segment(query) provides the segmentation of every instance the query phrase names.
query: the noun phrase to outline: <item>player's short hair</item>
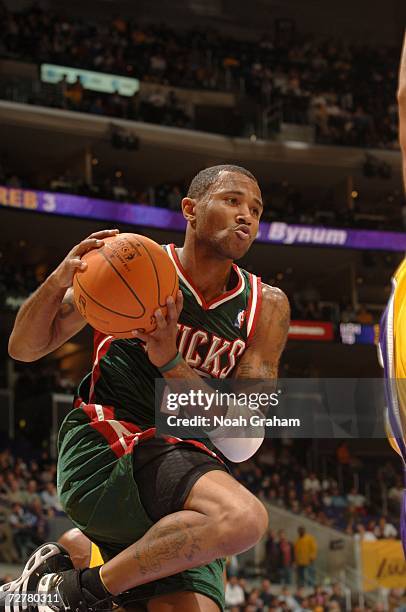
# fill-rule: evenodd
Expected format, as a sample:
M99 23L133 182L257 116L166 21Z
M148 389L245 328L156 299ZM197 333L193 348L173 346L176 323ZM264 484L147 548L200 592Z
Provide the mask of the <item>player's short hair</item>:
M257 180L252 173L243 167L229 164L231 165L218 165L206 168L200 171L192 180L188 190L187 197L195 199L202 198L210 187L215 183L218 177L221 172L230 172L242 174L248 177L257 183Z

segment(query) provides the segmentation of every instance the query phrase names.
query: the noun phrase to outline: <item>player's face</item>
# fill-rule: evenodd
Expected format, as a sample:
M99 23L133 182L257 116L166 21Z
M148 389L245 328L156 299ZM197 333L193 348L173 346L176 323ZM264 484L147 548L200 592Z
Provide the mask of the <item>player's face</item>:
M259 222L263 209L261 194L258 184L248 177L242 174L230 172L221 172L218 179L204 199L196 205L196 239L204 243L209 243L214 252L221 258L236 260L244 256L250 247L258 232Z

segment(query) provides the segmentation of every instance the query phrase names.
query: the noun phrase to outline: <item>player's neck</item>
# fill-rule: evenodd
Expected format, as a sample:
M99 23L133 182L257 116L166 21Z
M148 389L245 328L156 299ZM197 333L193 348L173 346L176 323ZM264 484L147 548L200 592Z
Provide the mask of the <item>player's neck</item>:
M177 249L177 255L184 270L193 282L193 284L203 296L207 302L226 292L232 266L232 260L224 260L213 257L213 253L208 249L185 243L183 248Z

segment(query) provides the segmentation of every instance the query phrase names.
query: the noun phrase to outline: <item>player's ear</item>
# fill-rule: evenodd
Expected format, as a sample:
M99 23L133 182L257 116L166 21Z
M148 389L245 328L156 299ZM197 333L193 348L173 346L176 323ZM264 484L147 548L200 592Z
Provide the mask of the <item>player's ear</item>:
M196 215L196 204L197 204L196 200L187 197L183 198L181 203L183 215L184 217L193 227L195 223Z

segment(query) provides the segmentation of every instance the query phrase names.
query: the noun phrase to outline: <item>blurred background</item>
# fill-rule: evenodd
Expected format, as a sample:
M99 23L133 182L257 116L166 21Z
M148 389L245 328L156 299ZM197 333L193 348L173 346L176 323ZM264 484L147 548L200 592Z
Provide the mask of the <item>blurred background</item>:
M0 215L2 231L0 237L0 578L17 575L18 566L39 542L55 538L70 525L60 507L55 488L56 437L59 424L69 409L74 388L91 364L92 340L89 328L38 363L26 365L8 359L7 342L18 307L50 273L71 247L91 232L107 227L145 234L162 243L182 244L184 224L178 209L192 177L203 167L230 162L247 167L260 180L265 206L260 236L241 265L287 293L292 307L292 325L281 365L281 377L312 378L380 378L376 349L380 317L390 292L390 278L406 251L406 204L402 182L396 95L397 76L406 11L403 0L330 2L289 0L175 0L171 3L117 0L32 2L0 0ZM269 536L254 550L229 561L226 597L231 612L266 610L406 610L406 567L399 545L399 509L403 487L401 463L385 440L284 440L267 440L258 454L245 464L233 467L236 477L265 501L271 516Z

